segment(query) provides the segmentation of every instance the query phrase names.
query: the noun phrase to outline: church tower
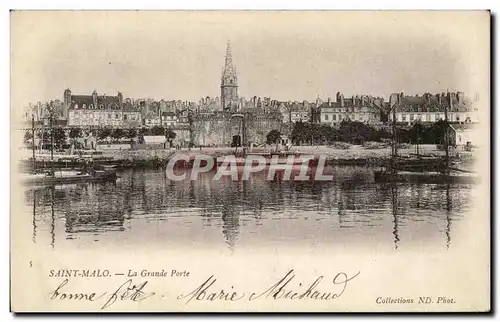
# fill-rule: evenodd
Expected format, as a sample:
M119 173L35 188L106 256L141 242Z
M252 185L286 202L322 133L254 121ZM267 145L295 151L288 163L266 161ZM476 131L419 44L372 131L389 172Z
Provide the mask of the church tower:
M238 90L236 68L234 67L232 59L232 55L230 42L228 40L226 52L225 63L222 74L221 83L221 105L223 110L232 111L238 111L238 95L237 88Z

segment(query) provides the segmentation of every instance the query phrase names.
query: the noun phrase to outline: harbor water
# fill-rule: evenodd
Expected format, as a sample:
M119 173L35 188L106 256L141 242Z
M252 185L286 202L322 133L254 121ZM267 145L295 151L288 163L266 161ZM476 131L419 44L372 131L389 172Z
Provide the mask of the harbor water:
M473 186L468 184L439 185L433 184L380 184L373 181L373 167L335 167L329 170L335 175L332 181L319 182L303 181L299 182L278 180L270 181L261 173L252 174L248 181L232 181L230 177L213 180L214 173L201 174L197 180L170 181L163 170L144 169L128 170L120 173L117 182L80 184L26 188L24 197L28 212L22 215L31 216L33 229L32 242L52 248L67 247L78 249L91 249L103 247L124 247L138 245L145 247L201 247L219 248L223 251L235 252L242 248L260 247L279 248L284 245L299 245L311 247L327 247L331 245L342 244L354 247L375 247L395 250L428 247L447 249L454 246L454 231L469 210L474 209Z

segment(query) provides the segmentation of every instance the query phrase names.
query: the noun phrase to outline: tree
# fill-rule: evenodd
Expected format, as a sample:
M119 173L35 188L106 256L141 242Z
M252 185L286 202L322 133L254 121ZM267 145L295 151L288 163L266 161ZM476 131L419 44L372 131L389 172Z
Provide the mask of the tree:
M442 120L437 121L439 122L434 123L430 129L429 130L430 133L427 134L429 138L429 141L432 141L432 143L437 144L444 144L444 139L445 133L447 126L448 126L446 122Z
M69 133L69 138L71 139L71 143L74 145L76 145L77 139L82 137L82 130L79 128L72 128Z
M47 129L44 129L36 131L36 137L39 139L43 139L41 138L45 139L46 137L50 135L50 134Z
M148 129L145 127L140 127L137 132L138 140L139 145L144 143L144 134L145 136L148 132Z
M415 122L410 132L410 142L414 144L420 144L422 140L421 140L425 133L424 134L424 129L423 125L419 122Z
M54 145L59 146L59 148L62 148L63 145L66 141L66 135L65 131L61 128L54 128L52 129L53 133L53 137Z
M137 136L137 129L135 128L129 128L126 133L126 137L132 140L134 138Z
M137 137L137 129L135 128L131 128L127 129L127 130L125 134L125 138L126 137L130 140L130 144L133 144L133 139Z
M316 138L314 139L318 140L323 143L331 143L335 141L338 141L339 137L337 130L333 127L329 125L325 124L321 124L319 127L318 131L316 131Z
M139 131L137 131L139 136L142 136L146 134L147 132L147 128L143 127L142 127L137 130Z
M294 124L291 135L291 139L295 144L300 145L301 142L304 142L308 140L310 136L309 133L310 128L306 126L308 125L307 124L300 121Z
M151 129L152 136L153 135L159 135L157 136L161 135L164 135L165 131L165 129L163 127L159 126L153 126Z
M165 131L165 139L166 137L169 143L170 147L172 147L172 142L176 137L176 133L170 128L166 128Z
M376 129L375 135L374 133L375 137L374 141L382 141L385 139L391 139L392 137L392 133L382 128L381 128L377 130Z
M124 137L125 135L124 131L120 128L118 128L113 130L111 136L117 141Z
M355 121L342 121L339 128L339 135L342 141L347 142L353 144L362 144L366 141L370 141L375 140L376 136L376 130L364 123Z
M26 130L24 134L24 142L27 142L31 140L32 138L32 131L30 130Z
M401 143L407 143L411 142L411 130L403 128L398 128L397 131L397 141Z
M78 138L82 136L82 132L81 128L72 128L69 133L69 137L75 139L73 138Z
M281 133L277 130L273 129L267 134L266 139L268 144L274 144L279 141L281 137Z
M102 140L106 138L111 136L112 132L113 131L109 128L101 128L98 130L97 137L101 140Z

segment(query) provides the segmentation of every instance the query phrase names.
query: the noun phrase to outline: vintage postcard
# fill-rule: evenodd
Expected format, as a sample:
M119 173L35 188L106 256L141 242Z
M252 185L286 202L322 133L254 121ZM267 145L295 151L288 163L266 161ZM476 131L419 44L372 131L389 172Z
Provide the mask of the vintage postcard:
M11 311L22 312L487 312L490 304L490 11L11 11Z

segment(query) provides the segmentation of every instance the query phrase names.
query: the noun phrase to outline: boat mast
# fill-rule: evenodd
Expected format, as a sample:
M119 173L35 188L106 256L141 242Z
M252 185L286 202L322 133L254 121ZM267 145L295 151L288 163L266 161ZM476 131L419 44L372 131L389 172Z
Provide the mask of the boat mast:
M51 140L51 162L53 159L53 153L54 143L54 139L53 130L54 132L53 125L53 116L51 111L49 115L50 119L49 118L50 122Z
M392 169L393 174L397 174L396 166L397 146L397 141L396 114L396 105L394 105L392 111L393 116L392 129L392 142L391 157Z
M417 123L416 128L417 132L416 145L416 149L417 159L419 156L419 149L420 133L420 123Z
M34 114L32 114L31 130L32 134L32 151L33 167L33 171L34 173L36 168L35 151L35 138L34 121Z
M445 129L444 134L445 138L444 142L445 152L445 160L446 164L445 169L445 174L449 174L449 155L448 128L449 127L448 120L448 106L446 102L445 102L444 106L445 110ZM450 103L451 105L451 100Z

